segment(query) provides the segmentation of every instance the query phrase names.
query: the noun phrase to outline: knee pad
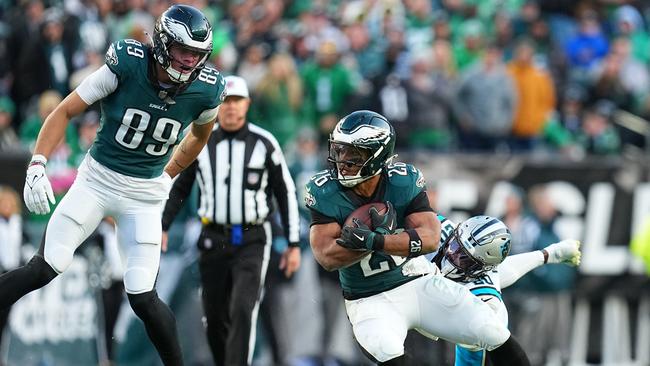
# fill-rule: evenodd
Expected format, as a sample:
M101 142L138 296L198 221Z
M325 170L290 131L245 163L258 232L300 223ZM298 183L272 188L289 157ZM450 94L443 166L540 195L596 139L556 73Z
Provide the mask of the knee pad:
M37 254L32 257L32 258L25 266L31 274L31 278L33 282L34 287L37 288L43 287L56 277L58 274L45 260L42 256Z
M76 249L83 239L84 235L83 230L77 222L61 213L56 219L56 222L48 226L45 235L45 242L43 250L43 256L46 262L56 271L60 273L64 272L72 262L74 253Z
M503 344L509 339L511 334L505 325L498 322L486 322L478 327L479 336L481 343L479 344L480 348L484 348L489 351L493 350L497 348Z
M127 294L140 294L152 291L155 284L157 273L157 262L154 261L147 258L139 257L141 258L128 258L127 263L126 270L124 274L124 286Z
M379 334L369 334L363 340L359 340L359 342L366 352L370 354L377 362L382 363L399 357L404 354L404 344L397 340L390 337L386 338Z

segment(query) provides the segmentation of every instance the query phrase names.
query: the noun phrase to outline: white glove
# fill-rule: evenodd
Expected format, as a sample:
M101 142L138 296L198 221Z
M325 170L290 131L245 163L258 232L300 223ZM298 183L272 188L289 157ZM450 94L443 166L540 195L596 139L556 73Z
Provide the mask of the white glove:
M26 180L23 193L24 200L27 207L31 212L38 214L46 214L50 212L50 208L49 201L53 204L56 203L51 185L45 173L45 166L47 159L41 155L34 155L28 167L26 175Z
M579 266L581 257L580 246L580 241L571 239L567 239L550 245L543 249L548 253L548 259L547 263L563 263L574 266Z

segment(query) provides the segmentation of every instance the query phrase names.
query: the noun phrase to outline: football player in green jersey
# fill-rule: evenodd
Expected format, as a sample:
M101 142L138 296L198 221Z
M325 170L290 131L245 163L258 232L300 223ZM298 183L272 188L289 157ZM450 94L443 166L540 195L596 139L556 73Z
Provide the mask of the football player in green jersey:
M93 232L104 216L112 216L115 220L119 245L126 255L124 285L132 308L145 324L146 331L165 365L182 365L182 357L173 313L159 298L154 287L159 267L161 232L161 205L167 197L172 178L195 159L210 135L225 88L222 76L215 70L204 66L212 49L212 28L204 15L192 6L174 5L164 12L156 22L152 47L127 39L112 43L106 55L106 64L85 79L47 118L39 134L32 158L27 170L24 197L28 209L38 214L48 213L54 200L45 169L48 157L61 139L70 118L79 114L96 101L101 103L101 125L92 147L79 168L77 179L54 211L37 254L24 266L0 277L0 308L5 309L26 294L47 284L70 265L76 248Z
M327 270L338 270L347 312L355 337L365 354L374 361L386 365L403 365L407 363L404 352L404 341L410 328L433 338L439 337L451 342L472 345L488 349L488 357L497 365L530 365L527 356L505 326L491 309L462 285L443 277L435 265L431 265L422 254L433 252L438 247L441 234L440 222L430 206L427 198L424 178L419 170L409 164L392 163L395 135L393 127L382 115L368 111L357 111L340 120L331 135L329 143L329 170L315 175L307 185L306 203L312 214L310 241L315 258ZM357 219L352 226L345 226L346 219L356 208L371 202L387 202L387 212L382 215L370 208L372 228L367 226Z

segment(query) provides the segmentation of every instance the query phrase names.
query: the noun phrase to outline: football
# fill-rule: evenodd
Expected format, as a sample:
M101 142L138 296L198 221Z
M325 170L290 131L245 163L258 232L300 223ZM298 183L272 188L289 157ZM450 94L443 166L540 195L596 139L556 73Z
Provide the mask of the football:
M346 219L344 226L354 226L353 222L353 218L357 218L368 226L372 228L371 223L371 217L369 211L371 207L375 207L379 214L385 214L387 210L386 204L382 202L376 202L372 203L366 204L354 210Z

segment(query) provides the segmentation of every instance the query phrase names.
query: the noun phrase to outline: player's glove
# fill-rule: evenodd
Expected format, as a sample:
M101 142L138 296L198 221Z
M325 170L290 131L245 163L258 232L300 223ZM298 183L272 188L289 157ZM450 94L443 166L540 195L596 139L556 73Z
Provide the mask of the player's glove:
M563 263L574 266L579 266L581 257L580 246L580 241L571 239L567 239L550 245L543 249L548 253L548 258L546 263Z
M340 238L336 240L336 243L341 246L353 250L361 251L372 250L378 250L383 249L384 243L384 239L383 235L373 231L359 219L353 218L353 226L344 226Z
M46 214L50 212L50 203L54 204L55 200L52 188L45 172L45 166L47 159L42 155L34 155L27 169L26 178L23 194L24 200L27 207L31 212L38 214Z
M372 229L376 232L382 235L388 235L393 234L396 228L396 213L394 208L391 202L387 201L386 203L387 209L385 214L381 215L374 206L369 209L369 213L371 218Z

